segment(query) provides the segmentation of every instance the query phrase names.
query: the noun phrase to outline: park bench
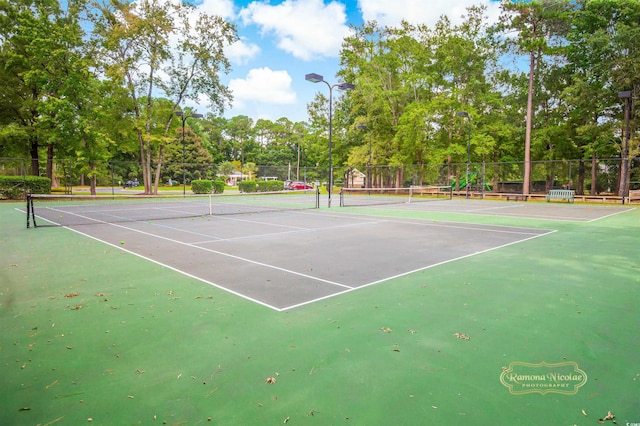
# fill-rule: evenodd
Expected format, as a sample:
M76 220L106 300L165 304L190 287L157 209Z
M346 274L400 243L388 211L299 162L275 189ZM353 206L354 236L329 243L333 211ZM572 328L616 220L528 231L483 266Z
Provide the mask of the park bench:
M549 191L546 197L546 201L548 202L552 200L566 200L571 203L575 202L574 201L575 190L559 189L549 190Z

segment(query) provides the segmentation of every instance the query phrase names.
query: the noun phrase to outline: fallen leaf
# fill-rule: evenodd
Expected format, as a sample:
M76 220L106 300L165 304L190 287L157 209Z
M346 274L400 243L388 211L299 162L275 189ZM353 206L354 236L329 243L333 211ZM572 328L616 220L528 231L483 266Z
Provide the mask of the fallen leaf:
M392 329L385 327L381 328L380 329L380 330L386 333L388 333L392 332Z
M470 340L471 338L472 337L465 334L459 333L455 333L454 336L458 338L466 340Z
M269 377L265 379L265 382L269 384L272 384L276 382L277 380L277 379L273 377Z

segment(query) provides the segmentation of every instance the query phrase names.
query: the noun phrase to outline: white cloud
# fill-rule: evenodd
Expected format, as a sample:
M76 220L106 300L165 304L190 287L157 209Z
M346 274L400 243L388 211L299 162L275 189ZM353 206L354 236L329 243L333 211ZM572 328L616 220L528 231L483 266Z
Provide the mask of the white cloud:
M197 7L199 11L204 12L210 15L217 15L229 20L235 16L235 8L233 0L203 0Z
M380 25L393 26L398 26L403 19L411 24L424 24L432 28L442 15L446 15L454 25L461 23L461 16L465 14L467 6L483 4L488 7L487 13L490 22L494 22L499 14L499 3L491 0L449 0L435 1L415 0L358 0L358 5L364 21L377 21Z
M240 38L239 40L229 46L225 49L225 54L230 61L235 64L242 65L246 64L250 60L257 56L261 50L259 46L255 44L246 42L244 38Z
M233 92L234 100L234 107L243 108L248 102L259 102L271 104L292 104L296 102L296 95L291 86L292 79L287 71L274 71L266 67L250 70L245 79L232 79L229 83L229 88Z
M275 6L261 2L253 2L240 11L240 16L245 24L254 24L260 27L262 33L275 36L277 40L277 46L297 58L305 60L311 60L320 57L333 57L338 56L343 38L350 34L344 4L333 1L325 5L323 0L286 0Z

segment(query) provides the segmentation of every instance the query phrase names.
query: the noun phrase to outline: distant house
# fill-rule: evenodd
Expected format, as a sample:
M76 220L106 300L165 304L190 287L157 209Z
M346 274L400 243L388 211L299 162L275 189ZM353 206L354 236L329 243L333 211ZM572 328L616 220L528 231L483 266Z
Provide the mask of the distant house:
M355 168L348 171L345 177L346 178L345 187L357 188L361 188L365 187L366 179L366 175Z
M251 176L249 175L244 174L236 170L235 170L231 173L226 175L218 174L219 177L223 177L225 180L225 184L228 186L237 186L240 181L246 180L251 178Z

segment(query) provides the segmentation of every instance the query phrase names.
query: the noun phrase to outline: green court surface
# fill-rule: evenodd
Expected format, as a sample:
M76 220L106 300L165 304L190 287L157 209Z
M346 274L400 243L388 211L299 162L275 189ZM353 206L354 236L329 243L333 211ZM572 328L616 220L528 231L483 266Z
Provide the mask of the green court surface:
M0 388L0 425L132 425L137 424L204 425L555 425L640 424L640 210L609 206L526 204L514 214L504 213L518 205L493 202L458 203L446 201L410 208L323 208L312 215L397 219L545 231L539 236L485 250L288 309L276 310L179 272L175 267L132 253L121 247L60 227L26 229L22 204L0 203ZM358 258L367 255L369 238L365 226L359 238L349 233L354 277L361 275ZM454 231L442 246L466 247L465 231ZM289 277L272 291L285 291L297 282Z

